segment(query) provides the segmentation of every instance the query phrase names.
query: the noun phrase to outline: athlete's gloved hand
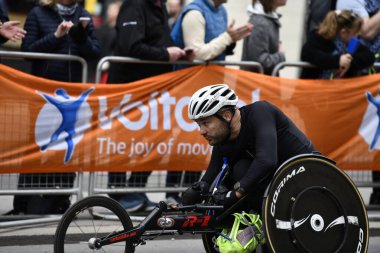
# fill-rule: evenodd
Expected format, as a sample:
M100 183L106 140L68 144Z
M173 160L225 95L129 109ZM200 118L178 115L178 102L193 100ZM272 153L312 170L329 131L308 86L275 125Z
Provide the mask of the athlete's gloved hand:
M199 182L193 183L192 186L187 189L182 195L182 204L185 205L190 205L194 204L199 203L202 201L202 195L207 195L209 191L210 186L207 182L203 181L201 181Z
M231 206L238 201L235 191L229 191L228 188L223 185L220 185L215 192L213 197L216 203L222 205L226 208L230 207Z

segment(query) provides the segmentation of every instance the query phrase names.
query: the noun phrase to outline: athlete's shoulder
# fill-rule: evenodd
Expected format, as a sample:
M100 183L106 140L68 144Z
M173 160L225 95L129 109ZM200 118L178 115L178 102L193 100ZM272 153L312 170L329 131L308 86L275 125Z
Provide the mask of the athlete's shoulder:
M249 110L259 110L257 109L268 107L272 107L273 105L267 101L263 100L259 100L261 101L257 101L253 103L246 105L242 107L241 108L242 111Z

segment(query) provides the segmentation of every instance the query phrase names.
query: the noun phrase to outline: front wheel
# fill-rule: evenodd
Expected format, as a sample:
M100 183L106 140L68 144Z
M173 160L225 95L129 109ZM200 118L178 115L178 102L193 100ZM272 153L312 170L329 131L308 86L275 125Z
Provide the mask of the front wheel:
M216 253L220 252L217 246L216 247L216 243L217 235L216 234L208 233L204 233L206 234L202 234L202 239L204 247L206 251L206 253Z
M129 216L120 204L114 200L103 196L93 196L81 200L76 203L66 211L57 227L54 240L54 253L94 252L95 251L88 246L92 243L89 243L92 238L100 238L112 235L114 232L129 230L133 228L133 225ZM104 246L100 252L107 252L134 253L134 247L132 243L126 243L126 241Z

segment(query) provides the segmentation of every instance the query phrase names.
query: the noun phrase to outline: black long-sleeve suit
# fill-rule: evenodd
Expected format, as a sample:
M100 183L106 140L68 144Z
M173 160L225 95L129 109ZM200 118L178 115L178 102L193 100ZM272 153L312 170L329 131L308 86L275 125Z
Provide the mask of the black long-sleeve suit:
M174 45L170 36L170 29L168 25L168 16L164 1L160 0L161 6L157 6L153 0L125 0L121 8L118 16L116 25L117 35L114 56L121 56L132 57L146 60L169 61L169 55L166 48ZM172 71L172 65L144 64L121 64L113 63L111 66L108 83L123 83L130 82Z
M264 180L271 177L279 166L284 162L292 157L300 154L311 153L316 150L311 142L294 124L287 116L276 107L268 102L264 101L260 101L240 108L241 116L241 127L239 135L235 140L214 146L209 166L202 180L211 184L221 170L223 163L223 157L227 157L229 166L232 168L241 160L246 160L250 161L246 168L240 168L240 172L241 178L236 180L240 181L240 186L248 192L255 188Z

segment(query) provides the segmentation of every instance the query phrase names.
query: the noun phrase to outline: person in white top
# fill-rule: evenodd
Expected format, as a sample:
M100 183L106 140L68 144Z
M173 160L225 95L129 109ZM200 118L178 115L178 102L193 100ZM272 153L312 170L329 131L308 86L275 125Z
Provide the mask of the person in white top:
M228 26L227 21L227 13L223 5L228 0L195 0L184 8L173 29L171 35L177 46L185 48L193 48L196 60L224 60L227 51L233 51L228 49L229 46L234 47L234 43L250 35L253 25L248 23L237 28L234 27L234 19Z

